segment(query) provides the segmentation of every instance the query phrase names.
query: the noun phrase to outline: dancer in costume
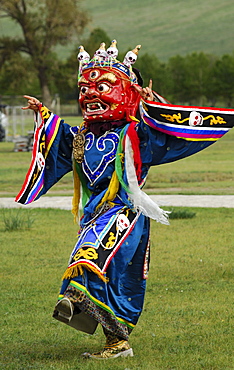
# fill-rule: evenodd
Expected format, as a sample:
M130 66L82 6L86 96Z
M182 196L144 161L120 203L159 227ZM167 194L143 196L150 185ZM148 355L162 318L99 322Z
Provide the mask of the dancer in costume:
M218 140L234 125L234 111L222 109L178 106L170 104L152 90L152 83L143 89L140 73L131 66L136 60L140 45L126 54L123 63L117 60L116 39L106 52L103 42L92 60L82 46L77 57L80 63L78 81L80 93L79 102L82 110L84 121L80 126L71 127L50 111L34 97L26 96L29 105L23 109L33 109L35 113L35 133L31 164L21 191L16 198L17 203L27 204L37 199L45 193L68 172L73 170L74 178L74 191L72 211L79 224L78 240L71 254L68 266L64 273L60 295L53 314L54 318L74 328L91 334L95 332L98 322L102 325L106 340L104 348L100 352L84 355L91 358L103 359L134 355L129 343L129 335L135 326L142 312L149 264L149 218L168 225L168 214L157 206L142 190L150 167L178 160L200 151ZM79 220L80 193L82 196L83 214Z

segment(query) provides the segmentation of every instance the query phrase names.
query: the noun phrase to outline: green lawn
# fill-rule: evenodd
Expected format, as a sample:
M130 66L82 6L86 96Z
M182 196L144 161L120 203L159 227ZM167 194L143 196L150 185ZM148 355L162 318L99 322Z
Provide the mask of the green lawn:
M233 235L234 209L214 209L190 208L197 215L191 219L171 220L171 225L167 226L151 222L151 265L143 313L136 327L129 338L136 357L98 362L81 359L80 354L87 350L94 351L100 349L104 342L101 327L93 337L74 330L55 320L51 316L56 302L61 280L68 258L76 240L76 227L73 223L73 218L69 211L49 209L21 210L20 217L26 219L29 215L34 221L32 229L8 232L4 231L3 217L14 218L19 210L0 210L1 278L1 294L0 313L1 317L0 356L0 368L9 370L42 369L70 370L77 369L133 370L158 369L196 370L200 369L219 370L233 369L234 358L233 353L234 340L233 333L233 277L234 242Z

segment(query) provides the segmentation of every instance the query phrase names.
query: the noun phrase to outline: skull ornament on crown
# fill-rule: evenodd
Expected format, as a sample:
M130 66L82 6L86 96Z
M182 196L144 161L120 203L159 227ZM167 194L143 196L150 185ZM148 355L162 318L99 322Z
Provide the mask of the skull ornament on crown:
M115 40L113 40L110 46L107 50L107 53L109 58L115 60L117 58L118 54L118 50L116 44L117 46L117 41Z
M114 121L124 120L131 121L130 116L135 116L137 111L140 99L140 95L133 86L133 84L138 84L137 76L135 75L140 73L134 71L129 63L129 60L125 58L123 64L115 59L118 53L116 45L116 40L113 40L111 46L105 51L105 44L101 43L100 48L96 51L92 60L89 60L86 55L87 62L80 61L78 81L79 91L79 101L84 119L87 123ZM130 52L135 56L134 60L136 61L139 48L139 45ZM86 51L82 49L83 54ZM115 50L115 53L110 52Z

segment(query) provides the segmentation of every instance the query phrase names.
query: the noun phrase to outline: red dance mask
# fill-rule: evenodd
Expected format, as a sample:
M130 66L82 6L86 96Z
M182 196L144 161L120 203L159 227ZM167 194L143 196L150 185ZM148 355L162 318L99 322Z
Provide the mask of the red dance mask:
M81 107L84 119L87 123L100 122L115 121L122 120L131 121L130 116L135 116L137 111L140 99L140 96L133 86L133 82L122 72L112 67L95 67L85 69L83 72L78 84L80 90L79 99L80 107Z

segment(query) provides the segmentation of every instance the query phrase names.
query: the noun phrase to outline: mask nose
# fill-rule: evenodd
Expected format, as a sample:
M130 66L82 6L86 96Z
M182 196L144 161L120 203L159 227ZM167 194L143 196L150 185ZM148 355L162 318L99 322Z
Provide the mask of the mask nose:
M89 88L87 92L86 91L86 96L90 99L94 99L99 97L99 95L97 91L93 88Z

